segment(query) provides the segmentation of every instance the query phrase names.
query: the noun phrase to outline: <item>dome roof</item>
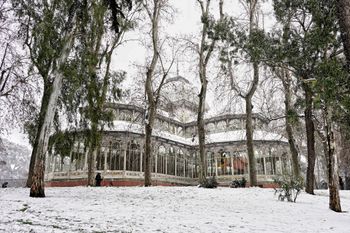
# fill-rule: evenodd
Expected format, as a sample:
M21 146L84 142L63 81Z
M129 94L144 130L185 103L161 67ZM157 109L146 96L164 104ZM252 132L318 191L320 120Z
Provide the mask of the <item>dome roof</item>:
M168 102L175 104L180 101L185 100L188 102L192 103L193 105L197 105L198 101L198 100L197 96L199 92L197 88L187 79L182 76L178 75L174 77L169 79L168 79L166 83L167 83L165 93L166 97L168 100Z

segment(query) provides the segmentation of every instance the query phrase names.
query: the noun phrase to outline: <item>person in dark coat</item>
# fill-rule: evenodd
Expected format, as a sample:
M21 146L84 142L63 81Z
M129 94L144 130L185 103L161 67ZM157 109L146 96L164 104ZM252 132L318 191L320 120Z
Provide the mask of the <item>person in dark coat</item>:
M101 186L101 181L103 180L101 176L101 173L97 173L96 178L95 176L96 186Z
M343 180L341 176L339 176L339 188L340 190L344 190L344 184Z

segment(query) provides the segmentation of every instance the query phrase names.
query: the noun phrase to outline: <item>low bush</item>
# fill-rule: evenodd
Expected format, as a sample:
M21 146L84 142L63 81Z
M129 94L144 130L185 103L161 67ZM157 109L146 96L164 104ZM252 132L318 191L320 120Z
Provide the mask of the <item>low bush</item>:
M233 180L230 185L231 188L244 188L246 185L247 181L243 176L243 178L239 180L237 179Z
M273 189L275 189L275 195L278 194L278 200L282 201L286 200L289 202L296 202L296 200L303 188L303 181L302 177L295 177L289 174L285 174L275 179L275 183L279 186L278 187Z
M206 179L204 183L200 185L200 187L207 188L217 188L218 184L217 180L216 182L216 177L214 176L212 177L210 177Z

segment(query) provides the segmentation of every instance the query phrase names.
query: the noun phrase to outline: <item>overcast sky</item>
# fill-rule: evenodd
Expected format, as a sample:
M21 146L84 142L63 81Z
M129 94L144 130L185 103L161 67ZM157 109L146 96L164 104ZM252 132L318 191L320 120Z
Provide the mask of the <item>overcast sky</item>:
M170 0L171 5L176 9L176 15L175 13L173 24L163 24L163 30L171 36L198 35L201 27L200 20L200 9L197 0ZM128 80L130 80L138 74L134 64L144 64L147 56L146 51L139 41L135 40L124 44L116 50L113 60L113 69L127 71L128 75ZM243 18L244 11L239 0L224 0L224 12L237 17ZM180 75L184 76L194 83L198 82L195 70L191 70L190 65L180 61L179 66ZM15 129L8 137L9 140L30 147L26 136L21 133L19 129ZM264 24L265 28L272 27L273 22L272 15L272 8L270 3L264 3L263 10L265 17ZM218 14L218 1L212 1L211 11L217 16ZM134 32L130 32L126 37L128 39L139 39L139 30ZM210 89L208 103L210 107L214 101L214 94L211 87ZM176 66L174 66L173 73L176 72Z

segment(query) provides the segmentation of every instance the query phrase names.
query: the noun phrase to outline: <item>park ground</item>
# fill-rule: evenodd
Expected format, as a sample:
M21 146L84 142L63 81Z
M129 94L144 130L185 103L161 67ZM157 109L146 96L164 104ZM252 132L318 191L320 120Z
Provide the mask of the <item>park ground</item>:
M309 195L303 192L298 198L296 203L291 203L278 201L273 189L250 188L236 189L222 187L215 189L206 189L195 187L72 187L68 188L46 188L46 198L29 198L29 189L23 188L12 188L0 189L0 232L10 233L15 232L49 233L86 232L180 232L189 233L210 232L269 232L297 232L310 233L319 232L350 233L350 191L341 191L342 213L336 213L328 209L328 190L316 191L316 195Z

